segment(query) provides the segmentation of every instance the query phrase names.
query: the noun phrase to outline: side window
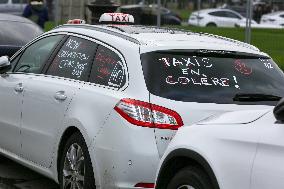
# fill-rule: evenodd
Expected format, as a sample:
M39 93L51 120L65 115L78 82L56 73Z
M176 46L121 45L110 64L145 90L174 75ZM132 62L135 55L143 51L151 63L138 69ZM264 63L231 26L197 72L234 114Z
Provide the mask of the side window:
M126 82L126 69L120 57L113 51L103 46L99 45L95 58L94 64L92 68L90 79L90 83L91 82L98 84L116 88L120 88L123 87Z
M223 11L215 11L217 12L213 12L207 13L213 16L222 17L226 17L226 13Z
M12 67L10 71L12 71L16 65L19 60L21 56L21 54L18 55L18 56L14 58L11 62L11 65Z
M284 14L283 14L279 16L282 18L284 18Z
M226 12L227 16L227 17L231 18L240 19L240 17L234 13L232 12Z
M47 74L57 76L74 79L85 81L88 79L97 47L97 44L91 41L84 39L76 37L70 37L65 43L61 49L58 53L48 69Z
M55 36L52 36L44 38L34 43L30 46L26 48L17 64L15 70L14 68L14 72L36 73L40 73L43 67L54 49L63 37L63 35L59 35Z

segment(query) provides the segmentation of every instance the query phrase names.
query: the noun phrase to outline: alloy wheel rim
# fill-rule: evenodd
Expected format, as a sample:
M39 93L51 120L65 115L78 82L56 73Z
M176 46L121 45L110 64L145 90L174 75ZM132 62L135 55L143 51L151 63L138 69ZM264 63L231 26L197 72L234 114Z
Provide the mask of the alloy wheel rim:
M196 189L192 186L188 185L183 185L181 186L180 186L176 189Z
M83 189L84 185L85 171L85 160L82 148L77 143L73 143L69 148L66 153L64 162L63 173L63 189Z

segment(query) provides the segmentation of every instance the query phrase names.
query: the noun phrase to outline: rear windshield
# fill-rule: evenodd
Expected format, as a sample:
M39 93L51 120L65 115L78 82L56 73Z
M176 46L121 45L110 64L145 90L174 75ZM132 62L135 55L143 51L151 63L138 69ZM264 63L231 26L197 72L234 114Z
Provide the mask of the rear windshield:
M141 55L142 65L147 87L152 94L169 99L180 101L190 102L231 104L274 104L277 102L255 100L239 101L235 100L236 95L243 94L260 94L271 95L280 97L284 97L284 75L272 59L263 56L248 54L243 54L234 52L216 51L199 50L197 51L172 51L168 52L162 51L146 53Z

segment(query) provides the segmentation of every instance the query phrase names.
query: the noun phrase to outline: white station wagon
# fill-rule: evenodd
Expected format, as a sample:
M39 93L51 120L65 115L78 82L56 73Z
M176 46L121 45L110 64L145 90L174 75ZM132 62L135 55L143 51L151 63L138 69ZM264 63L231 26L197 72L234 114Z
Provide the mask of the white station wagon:
M268 55L247 44L222 37L173 29L128 25L106 25L68 24L56 28L38 37L17 52L10 60L6 57L0 57L0 152L28 167L60 183L61 189L78 188L82 189L101 188L107 189L116 188L124 189L147 188L154 188L155 177L161 157L179 127L191 125L201 120L223 112L237 110L260 110L272 107L284 92L284 75ZM116 20L127 20L124 15L119 14L110 16ZM121 19L114 18L121 15Z

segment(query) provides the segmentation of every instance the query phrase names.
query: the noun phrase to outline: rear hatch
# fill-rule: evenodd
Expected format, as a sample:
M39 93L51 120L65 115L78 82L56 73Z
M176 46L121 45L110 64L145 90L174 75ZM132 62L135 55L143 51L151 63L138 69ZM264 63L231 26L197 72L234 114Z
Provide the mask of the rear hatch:
M253 121L257 119L273 108L284 93L284 76L282 72L270 58L258 55L234 52L198 50L191 51L187 50L170 50L144 53L141 57L144 75L147 87L150 93L150 103L165 107L176 112L181 116L184 126L189 126L212 116L221 115L227 112L247 110L248 112L241 117L229 120L225 123L233 122L231 123L245 123ZM160 156L162 156L166 148L177 130L163 129L155 129L156 141ZM250 115L249 110L261 110L256 114Z

